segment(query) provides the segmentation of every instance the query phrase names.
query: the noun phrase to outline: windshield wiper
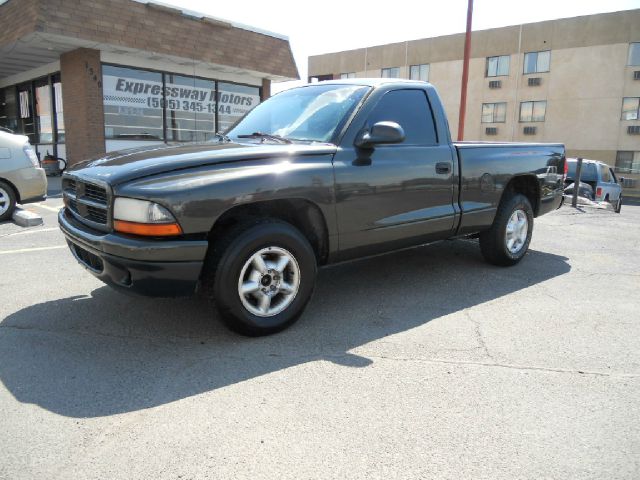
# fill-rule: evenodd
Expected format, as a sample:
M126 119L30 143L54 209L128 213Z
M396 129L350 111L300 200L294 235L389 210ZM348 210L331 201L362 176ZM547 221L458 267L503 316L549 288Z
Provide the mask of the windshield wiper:
M219 142L224 142L226 143L231 142L231 139L226 135L216 132L215 135L217 138Z
M254 132L250 134L237 135L238 138L258 138L271 140L276 141L281 143L290 144L294 142L284 137L277 135L261 132Z

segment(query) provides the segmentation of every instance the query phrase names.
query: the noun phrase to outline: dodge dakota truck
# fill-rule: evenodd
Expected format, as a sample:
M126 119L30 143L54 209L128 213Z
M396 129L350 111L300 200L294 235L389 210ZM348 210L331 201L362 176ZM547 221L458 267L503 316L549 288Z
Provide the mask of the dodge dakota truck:
M181 296L200 292L211 299L226 325L245 335L264 335L284 329L300 317L312 294L317 267L455 237L477 236L483 257L492 264L508 266L518 263L528 251L535 218L561 206L565 168L565 150L562 144L486 143L452 142L442 104L434 87L424 82L384 79L320 82L285 91L258 105L216 140L203 143L162 145L112 153L76 165L63 176L64 207L59 214L59 223L74 257L93 275L121 291L158 296Z

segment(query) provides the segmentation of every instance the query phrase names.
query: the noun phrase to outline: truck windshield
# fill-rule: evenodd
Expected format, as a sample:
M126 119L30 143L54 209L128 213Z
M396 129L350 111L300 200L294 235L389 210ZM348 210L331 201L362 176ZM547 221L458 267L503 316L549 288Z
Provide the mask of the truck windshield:
M314 85L293 89L277 94L255 108L225 133L232 139L255 136L264 139L268 139L266 134L292 140L331 142L334 136L369 89L369 87L354 85Z

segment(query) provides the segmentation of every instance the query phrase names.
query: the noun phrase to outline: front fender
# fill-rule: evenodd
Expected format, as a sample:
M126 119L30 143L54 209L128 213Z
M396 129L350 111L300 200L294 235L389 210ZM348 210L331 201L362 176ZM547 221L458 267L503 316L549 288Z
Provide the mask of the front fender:
M170 172L136 180L114 187L114 195L150 200L166 207L174 214L185 234L200 234L209 232L217 219L226 211L238 205L280 199L298 198L307 200L317 205L323 213L330 232L335 231L334 186L332 156L327 154L283 159L258 160L245 162L213 165Z

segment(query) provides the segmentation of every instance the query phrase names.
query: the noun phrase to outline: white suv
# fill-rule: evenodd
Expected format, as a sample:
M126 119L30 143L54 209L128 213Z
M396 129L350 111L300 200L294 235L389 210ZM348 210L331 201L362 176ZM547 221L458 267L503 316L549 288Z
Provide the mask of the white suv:
M588 184L593 188L593 200L600 202L605 201L611 203L614 207L616 212L620 213L622 205L622 187L618 182L616 175L611 167L602 161L583 159L580 182ZM570 183L574 181L577 164L577 159L573 158L567 158L568 170L566 179L566 183Z
M11 218L17 202L22 204L46 199L47 187L47 180L44 170L40 168L38 159L26 136L13 134L0 129L0 222Z

